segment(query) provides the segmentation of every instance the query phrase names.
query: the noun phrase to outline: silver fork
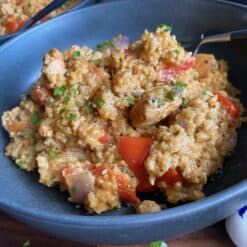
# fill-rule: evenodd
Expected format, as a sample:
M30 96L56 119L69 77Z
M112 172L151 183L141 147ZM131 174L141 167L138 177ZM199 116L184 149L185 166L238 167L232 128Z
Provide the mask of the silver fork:
M247 29L241 29L243 30L238 30L225 33L217 34L216 35L204 36L204 34L202 34L199 40L199 41L194 42L190 41L183 41L181 42L186 49L189 50L193 51L193 55L197 54L199 50L203 45L211 43L215 43L230 42L234 40L246 39L247 41Z

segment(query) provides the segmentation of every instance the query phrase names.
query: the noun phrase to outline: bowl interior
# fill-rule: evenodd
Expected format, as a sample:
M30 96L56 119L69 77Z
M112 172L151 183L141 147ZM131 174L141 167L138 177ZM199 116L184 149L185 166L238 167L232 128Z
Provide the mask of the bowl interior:
M121 33L129 36L131 40L137 39L145 28L152 31L160 23L166 23L172 26L178 40L192 40L199 37L201 33L208 32L212 33L223 32L247 27L247 12L240 8L211 1L180 0L168 1L157 0L153 1L136 1L127 4L123 2L103 5L99 8L90 8L85 11L78 11L66 14L31 30L12 41L0 47L0 116L5 111L17 105L20 99L20 95L28 91L31 84L39 77L43 56L50 48L55 47L64 50L73 44L86 45L93 47L97 44ZM66 195L54 188L50 189L38 184L38 177L36 173L27 173L17 168L10 159L4 156L4 147L9 141L8 134L0 127L0 188L0 201L11 204L18 204L25 208L31 208L35 210L48 211L56 215L68 214L77 215L82 214L81 210L76 208L71 204L67 202ZM247 177L247 155L245 143L247 142L247 126L243 125L239 132L237 146L232 156L226 159L223 171L212 179L205 188L206 195L208 196L223 190ZM227 60L230 68L230 81L242 91L241 98L242 102L247 106L247 98L243 96L247 94L246 74L247 68L246 58L247 50L246 41L238 41L226 44L209 45L201 50L216 54L217 58ZM134 213L131 209L124 207L119 210L107 213L107 215L116 215Z

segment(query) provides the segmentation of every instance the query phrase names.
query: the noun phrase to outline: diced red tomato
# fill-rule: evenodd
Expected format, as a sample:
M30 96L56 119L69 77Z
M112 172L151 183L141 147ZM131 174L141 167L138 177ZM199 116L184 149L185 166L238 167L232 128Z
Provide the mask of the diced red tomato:
M195 57L189 57L185 62L178 66L178 70L183 71L185 71L191 68L195 65Z
M22 28L27 22L29 20L24 20L26 21L21 21L19 24L19 28L18 29Z
M108 144L109 142L109 136L106 132L104 135L99 138L99 142L102 144Z
M184 62L181 65L177 66L170 66L164 69L161 69L160 72L160 76L159 80L163 82L166 82L173 79L178 75L193 67L195 63L195 59L194 57L190 57Z
M49 20L50 17L48 16L43 16L45 17L41 18L40 22L44 22L48 20Z
M154 140L151 138L139 137L135 137L121 136L118 143L118 148L120 153L122 157L126 162L132 171L133 171L139 182L137 189L138 192L147 192L155 190L155 186L150 185L148 178L148 175L145 169L144 164L145 159L148 157L150 150Z
M129 181L126 175L122 173L115 173L115 175L118 185L118 189L120 190L124 190L128 188Z
M121 200L121 201L126 202L130 202L134 204L135 205L140 203L140 199L137 197L135 192L128 190L124 190L122 191L123 190L119 191L119 196Z
M47 100L47 96L52 96L52 90L48 88L44 87L38 87L34 89L34 92L33 90L35 97L36 95L37 101L40 102L38 103L42 105L46 103L48 99Z
M126 175L122 173L115 173L116 180L117 180L119 195L121 201L130 202L134 204L138 204L140 201L138 197L136 195L135 191L130 190L129 187L129 181Z
M112 172L111 168L104 164L102 164L102 165L93 169L93 171L92 171L95 176L102 176L107 174L109 177L113 176L113 170Z
M6 18L5 26L7 30L8 33L16 32L19 28L19 23L14 17L10 16Z
M226 110L232 118L235 118L239 116L240 112L239 106L238 106L236 102L232 101L227 97L219 93L216 93L217 96L219 101L220 101L225 108Z
M107 174L108 176L112 178L114 176L116 179L118 187L118 191L120 200L126 202L130 202L134 204L138 204L140 201L136 194L136 192L129 189L129 180L127 176L123 173L114 173L112 169L105 164L102 165L98 167L95 166L95 164L87 164L87 169L91 171L94 176L103 176ZM72 177L73 173L73 168L67 167L61 171L62 179L63 182L69 190L68 185L68 184L72 185L72 180L74 184L80 184L80 174L75 174ZM76 199L81 198L78 194L77 191L80 192L82 191L79 187L75 193L74 191L74 194L69 191L71 195L72 198ZM78 200L74 200L74 202L78 202ZM76 198L74 197L77 196Z
M88 169L92 171L92 173L96 176L102 176L107 174L109 177L115 176L116 180L117 180L119 197L121 201L128 202L132 202L130 203L136 204L140 201L138 197L136 196L136 192L129 189L129 181L127 177L124 173L114 173L111 168L106 165L102 165L96 168L94 164L88 166Z
M119 138L118 144L118 148L120 153L122 157L127 163L131 169L135 169L142 166L144 161L147 157L149 154L150 148L154 141L152 138L138 137L133 137L123 136Z
M157 190L157 189L156 185L151 185L149 182L149 177L147 171L145 170L144 163L143 166L138 169L134 170L133 171L135 175L139 182L136 188L136 191L139 192L149 192Z
M156 182L158 183L164 181L168 184L171 185L173 185L178 182L182 181L182 177L181 176L176 169L172 168L170 168L163 176L158 179L157 180Z

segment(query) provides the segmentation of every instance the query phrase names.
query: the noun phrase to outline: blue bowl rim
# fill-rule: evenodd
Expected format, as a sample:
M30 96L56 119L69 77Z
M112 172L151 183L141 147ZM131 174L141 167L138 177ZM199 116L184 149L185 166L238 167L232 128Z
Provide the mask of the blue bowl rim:
M7 212L15 212L27 218L31 218L35 220L40 221L63 225L84 226L88 228L93 227L106 227L106 225L110 223L111 227L123 227L131 224L131 227L139 226L142 224L155 223L177 218L182 217L186 214L194 214L198 212L203 208L209 208L217 204L219 199L223 203L232 199L237 195L244 194L247 190L247 179L245 179L228 188L200 200L171 208L158 212L147 214L138 215L138 214L114 216L101 215L103 216L93 215L88 216L82 215L73 215L61 214L60 217L51 213L43 211L42 213L22 208L19 204L8 202L4 202L3 198L0 198L0 208ZM0 55L6 48L10 47L27 35L34 33L40 30L41 26L36 26L0 46ZM236 8L247 9L247 6L239 3L235 3L224 0L200 0L202 1L214 3L222 5L228 5ZM78 9L73 11L73 13L69 12L43 23L42 26L49 25L50 21L58 21L65 16L69 16L77 12L83 12L87 9ZM113 5L125 2L127 0L121 0L108 3L109 5ZM91 8L99 8L104 2L90 7Z

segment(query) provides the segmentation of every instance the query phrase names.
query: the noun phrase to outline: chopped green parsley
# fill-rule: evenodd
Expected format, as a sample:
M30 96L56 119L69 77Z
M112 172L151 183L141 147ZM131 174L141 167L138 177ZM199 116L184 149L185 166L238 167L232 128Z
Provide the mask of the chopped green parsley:
M72 186L71 190L74 194L77 190L76 186Z
M207 95L207 90L204 90L200 93L204 96Z
M88 114L91 114L93 111L93 104L91 102L88 104L86 109Z
M160 107L164 105L165 105L165 100L163 99L158 99L158 107Z
M112 40L108 40L102 43L98 44L97 43L97 47L96 45L97 49L103 49L107 47L113 46L113 40L111 39Z
M57 152L52 151L48 151L48 154L49 158L53 159L54 158L55 158L57 154L55 153Z
M168 92L168 94L166 96L167 99L171 101L173 101L175 96L175 95L173 91L172 91Z
M77 93L77 89L73 87L69 89L71 90L70 91L71 95L76 95Z
M95 100L95 104L97 108L101 108L105 103L104 100L98 98Z
M72 112L69 116L70 120L75 120L77 118L77 114L74 114Z
M59 110L59 113L60 115L64 113L65 111L65 109L63 108Z
M176 95L178 95L182 93L184 88L188 85L187 84L183 82L176 82L172 90L172 92Z
M37 112L33 112L31 115L31 120L33 124L38 125L40 124L39 113Z
M81 56L81 52L79 51L74 51L72 54L73 59L74 58L77 58Z
M172 29L171 26L164 24L160 24L156 27L158 28L165 32L171 32Z
M174 49L170 52L177 54L179 53L179 50L178 49Z
M16 163L21 166L25 165L27 162L27 160L25 159L21 159L19 160L20 159L16 160Z
M70 98L67 94L64 98L65 105L66 103L67 105L70 100Z
M187 99L184 97L182 97L182 106L184 107L188 106L189 103L188 99Z
M66 88L67 89L68 89L68 85L64 85L62 86L61 86L55 89L53 94L55 95L53 96L60 96L58 97L64 96Z
M135 105L136 101L134 97L131 97L127 99L128 105L131 106Z

